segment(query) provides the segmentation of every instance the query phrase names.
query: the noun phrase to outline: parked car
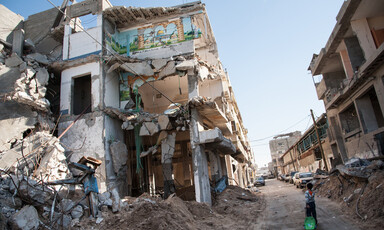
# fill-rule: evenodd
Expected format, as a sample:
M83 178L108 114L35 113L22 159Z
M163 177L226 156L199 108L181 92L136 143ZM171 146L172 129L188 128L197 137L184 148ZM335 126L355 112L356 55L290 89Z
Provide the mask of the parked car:
M285 174L284 180L285 182L289 182L289 175L291 174Z
M301 172L303 173L299 173L295 175L295 177L299 177L295 180L295 184L297 188L301 188L305 186L306 186L306 184L312 180L313 180L313 173L309 172Z
M277 178L279 180L283 181L284 180L283 176L285 175L283 174L279 174Z
M265 181L263 177L258 177L255 182L254 184L255 186L260 185L265 186Z
M297 172L293 177L293 184L296 185L298 183L299 177L300 172Z
M289 179L289 183L293 184L293 179L294 175L299 171L292 171L290 174Z

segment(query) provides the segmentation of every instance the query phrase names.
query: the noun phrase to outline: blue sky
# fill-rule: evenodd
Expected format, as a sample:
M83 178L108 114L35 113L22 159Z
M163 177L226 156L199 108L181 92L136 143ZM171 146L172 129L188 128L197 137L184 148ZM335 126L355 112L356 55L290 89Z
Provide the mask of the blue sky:
M323 102L318 100L311 75L307 69L313 53L319 53L320 49L324 47L336 22L336 16L344 0L242 0L238 1L220 0L204 0L210 21L218 46L220 59L227 70L233 87L238 105L254 151L257 165L262 166L270 161L270 155L268 142L271 136L296 130L303 131L311 124L309 114L311 108L318 117L324 110ZM0 0L0 3L26 18L32 14L51 8L53 6L46 0ZM160 6L171 6L191 2L186 0L112 0L112 5L121 5L141 7ZM61 5L62 0L50 0L56 5Z

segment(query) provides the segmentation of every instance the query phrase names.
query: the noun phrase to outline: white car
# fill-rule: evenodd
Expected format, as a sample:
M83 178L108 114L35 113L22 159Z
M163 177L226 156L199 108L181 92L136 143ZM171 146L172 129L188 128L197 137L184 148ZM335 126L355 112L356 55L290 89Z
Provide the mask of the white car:
M294 184L295 184L297 188L301 188L305 186L306 184L312 180L313 180L313 174L310 172L302 172L300 173L296 173L294 177Z

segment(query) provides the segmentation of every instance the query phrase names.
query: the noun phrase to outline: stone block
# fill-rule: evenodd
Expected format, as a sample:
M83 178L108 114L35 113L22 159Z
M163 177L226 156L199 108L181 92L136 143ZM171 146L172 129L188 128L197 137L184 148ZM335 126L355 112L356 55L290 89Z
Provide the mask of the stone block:
M28 230L33 229L38 229L39 225L40 225L39 218L38 214L36 209L32 206L26 205L28 206L23 207L20 211L16 213L11 217L10 222L12 229Z
M81 205L78 205L71 211L71 215L73 219L78 219L82 217L84 213L83 207Z
M215 129L207 130L199 132L200 144L204 144L209 143L222 141L223 140L223 136L221 131L220 129L216 127Z

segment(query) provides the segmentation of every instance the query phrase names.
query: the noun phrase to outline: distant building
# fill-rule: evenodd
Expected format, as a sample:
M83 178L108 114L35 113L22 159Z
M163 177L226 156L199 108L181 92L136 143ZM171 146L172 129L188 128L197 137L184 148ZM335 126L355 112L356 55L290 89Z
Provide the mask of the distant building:
M272 165L274 169L274 174L276 175L282 173L282 169L283 161L279 160L284 153L301 137L301 133L300 131L296 131L294 132L288 133L275 136L269 143L270 150L272 161Z
M336 18L337 22L325 46L318 55L314 54L309 68L313 76L321 76L320 80L315 83L318 99L323 100L329 123L328 133L331 149L335 158L333 164L342 163L353 157L368 158L376 157L384 154L384 35L384 0L349 0L344 2Z

